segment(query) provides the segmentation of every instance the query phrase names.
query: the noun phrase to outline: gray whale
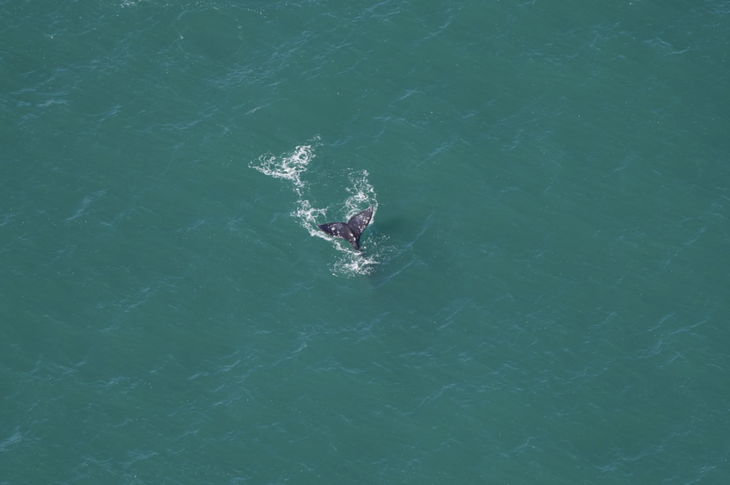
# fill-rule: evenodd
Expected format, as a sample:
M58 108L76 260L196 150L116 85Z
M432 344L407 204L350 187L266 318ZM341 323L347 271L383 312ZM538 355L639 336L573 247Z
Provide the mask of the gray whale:
M360 251L359 241L362 233L368 225L372 217L373 211L372 204L367 209L355 215L349 219L347 223L341 222L328 223L316 226L321 230L329 235L347 240L352 245L354 249Z

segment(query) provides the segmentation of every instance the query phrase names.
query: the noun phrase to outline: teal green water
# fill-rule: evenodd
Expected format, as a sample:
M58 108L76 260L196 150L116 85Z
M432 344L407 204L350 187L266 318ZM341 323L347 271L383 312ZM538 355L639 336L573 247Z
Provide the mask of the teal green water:
M0 484L278 484L473 483L516 484L723 484L730 475L730 2L589 2L426 1L422 2L150 2L99 2L0 1L0 426ZM377 211L363 238L363 256L317 232L315 224L344 219L372 203Z

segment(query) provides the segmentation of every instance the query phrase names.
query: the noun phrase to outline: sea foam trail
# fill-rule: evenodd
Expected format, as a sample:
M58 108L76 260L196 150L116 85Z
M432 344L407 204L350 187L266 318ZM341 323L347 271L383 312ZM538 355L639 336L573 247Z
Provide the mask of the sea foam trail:
M370 246L367 256L353 250L328 236L317 227L317 223L331 222L338 218L327 217L327 212L341 214L340 210L332 210L328 207L319 208L312 202L311 185L303 179L311 162L315 156L313 145L296 146L293 153L276 156L269 154L262 155L256 161L249 163L250 167L268 176L288 181L293 191L297 195L296 208L291 214L301 226L305 228L311 236L321 238L332 242L334 248L339 251L340 257L333 263L332 270L335 276L345 276L366 275L371 273L374 265L378 263L378 247L383 237L378 240L369 240L365 246ZM371 225L375 219L378 204L374 187L369 183L367 170L350 170L346 173L350 183L346 190L350 194L344 202L346 220L372 204L374 209Z
M270 155L264 155L260 156L257 162L252 162L249 166L269 176L286 180L292 183L296 192L301 196L301 188L305 186L301 179L301 175L306 171L310 162L314 157L314 151L311 145L304 145L297 147L292 155L278 157Z

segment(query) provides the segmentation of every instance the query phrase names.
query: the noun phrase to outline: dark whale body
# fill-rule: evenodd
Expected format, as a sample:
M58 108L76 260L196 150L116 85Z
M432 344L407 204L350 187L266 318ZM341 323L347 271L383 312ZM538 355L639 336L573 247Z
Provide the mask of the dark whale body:
M360 251L359 243L362 233L370 222L373 212L372 204L365 210L353 216L347 223L343 222L337 222L318 225L318 228L329 235L347 240L356 250Z

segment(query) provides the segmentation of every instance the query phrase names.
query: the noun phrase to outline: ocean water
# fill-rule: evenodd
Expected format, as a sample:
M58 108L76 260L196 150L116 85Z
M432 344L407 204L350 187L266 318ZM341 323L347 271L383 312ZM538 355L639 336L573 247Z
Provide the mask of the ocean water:
M727 0L590 2L426 1L334 2L186 1L36 2L0 0L0 484L444 484L730 484L730 4ZM376 214L362 238L363 254L317 230L315 224L343 220L372 204Z

